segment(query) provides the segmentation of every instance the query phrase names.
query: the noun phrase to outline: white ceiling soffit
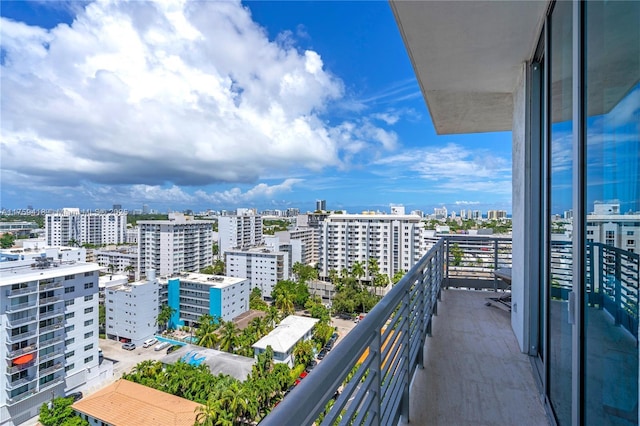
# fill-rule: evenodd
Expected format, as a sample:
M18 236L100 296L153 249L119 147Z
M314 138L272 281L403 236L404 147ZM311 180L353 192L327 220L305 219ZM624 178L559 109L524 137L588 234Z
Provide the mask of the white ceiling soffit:
M438 134L469 133L510 130L512 125L513 93L521 74L522 64L532 56L548 5L548 1L403 1L391 0L390 3Z

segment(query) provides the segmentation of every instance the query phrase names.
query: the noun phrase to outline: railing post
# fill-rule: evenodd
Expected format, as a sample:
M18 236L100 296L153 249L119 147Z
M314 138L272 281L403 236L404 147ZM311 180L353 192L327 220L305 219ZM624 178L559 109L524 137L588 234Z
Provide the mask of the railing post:
M381 367L381 360L382 358L381 353L382 349L381 328L376 326L374 337L370 347L375 348L375 358L371 365L371 374L374 374L374 381L373 385L374 393L374 400L372 404L372 409L374 410L373 417L375 419L375 424L380 425L381 421L382 407L381 408L382 399L380 394L382 390L381 375L382 368Z
M449 239L447 239L449 238L445 239L446 250L444 254L444 262L446 269L445 274L446 272L446 286L444 287L448 288L449 286Z
M622 291L621 260L620 252L614 251L615 257L614 267L615 285L615 305L616 309L615 314L615 325L620 325L622 322Z
M494 271L497 271L499 262L498 261L498 240L494 238ZM498 278L494 273L493 275L494 287L494 291L498 292L497 291L497 287L498 281L497 283Z
M605 294L604 279L604 263L603 259L604 257L602 247L593 245L594 251L597 247L598 253L597 257L598 261L598 268L593 272L598 274L597 280L593 280L598 282L600 297L600 303L599 308L600 310L604 309L604 306L607 295Z
M403 344L402 356L405 360L404 381L400 411L400 415L409 423L409 403L410 393L409 395L410 374L412 369L410 363L410 332L410 314L412 311L410 304L411 287L408 287L406 291L403 300L404 307L403 311L406 313L407 317L405 324L402 328L402 346ZM423 301L421 295L423 294L418 294L416 303L418 303L418 314L423 310ZM416 331L419 332L418 339L418 344L423 345L422 328L416 328ZM423 271L418 284L422 289L423 286L423 281L424 273ZM418 358L422 357L419 353ZM423 318L421 314L419 318Z

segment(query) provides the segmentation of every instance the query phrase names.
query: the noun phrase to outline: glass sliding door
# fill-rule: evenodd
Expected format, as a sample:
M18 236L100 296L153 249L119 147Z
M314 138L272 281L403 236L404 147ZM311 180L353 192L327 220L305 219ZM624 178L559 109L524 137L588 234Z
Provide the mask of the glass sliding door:
M547 158L547 199L545 213L546 233L546 267L545 276L548 330L547 387L552 408L559 425L571 425L572 377L572 326L569 322L568 313L568 304L569 294L572 290L572 267L573 263L571 239L571 224L573 184L572 175L573 171L572 152L573 131L572 112L572 67L573 63L572 34L572 2L556 2L549 18L548 75L548 94L547 113L548 133L546 154Z
M584 91L586 99L585 160L585 220L586 224L584 318L585 323L583 412L586 424L603 425L638 425L638 254L640 250L640 1L585 2L585 80Z

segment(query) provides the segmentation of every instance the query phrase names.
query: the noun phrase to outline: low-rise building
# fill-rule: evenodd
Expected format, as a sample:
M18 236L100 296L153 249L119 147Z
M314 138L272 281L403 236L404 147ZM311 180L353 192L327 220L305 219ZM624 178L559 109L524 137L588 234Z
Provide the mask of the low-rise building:
M191 326L198 323L204 313L228 321L249 310L249 297L251 289L250 280L246 278L242 278L194 273L181 273L166 277L162 277L160 281L161 289L160 304L166 304L175 311L168 325L172 328L179 326Z
M275 329L252 345L256 357L270 346L274 353L274 362L287 363L291 368L294 364L293 351L296 344L302 341L309 340L313 335L313 331L315 324L320 320L313 318L290 315L283 320Z
M197 411L201 404L126 380L121 379L107 387L74 403L72 407L79 416L89 422L90 426L101 426L106 424L112 426L155 426L159 425L176 426L192 425L196 423Z
M133 283L122 283L118 281L111 285L107 281L105 291L106 334L109 339L127 339L138 345L155 334L156 328L156 321L159 309L159 287L154 271L150 270L147 273L147 280Z
M220 374L231 376L241 381L245 381L250 374L253 366L256 362L256 359L190 344L187 344L165 356L162 360L162 364L173 364L179 361L196 366L203 364L207 365L211 373L216 376Z

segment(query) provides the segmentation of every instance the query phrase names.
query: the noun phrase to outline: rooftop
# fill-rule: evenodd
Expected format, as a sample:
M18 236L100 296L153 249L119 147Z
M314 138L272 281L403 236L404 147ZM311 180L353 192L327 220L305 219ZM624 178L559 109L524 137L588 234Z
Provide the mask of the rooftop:
M0 286L13 284L19 281L22 282L34 280L40 280L74 274L98 271L103 268L96 264L71 261L52 261L48 266L38 267L35 262L28 265L22 265L16 262L16 267L9 266L14 262L6 262L0 270Z
M176 350L163 358L162 361L165 364L173 364L181 360L192 365L199 365L203 363L209 367L210 372L214 375L222 374L231 376L239 380L244 381L252 371L252 367L256 361L255 359L194 345L188 344Z
M255 343L252 348L265 349L270 345L274 352L285 353L289 351L306 333L310 331L319 320L312 318L290 315L283 320L275 329Z
M95 418L114 426L192 426L195 421L197 408L200 404L159 391L145 386L121 379L109 386L73 404L72 408L79 412Z
M169 279L178 279L182 282L191 282L210 286L216 288L224 288L249 280L246 278L241 278L225 276L205 274L188 272L183 272L172 276L162 278Z

